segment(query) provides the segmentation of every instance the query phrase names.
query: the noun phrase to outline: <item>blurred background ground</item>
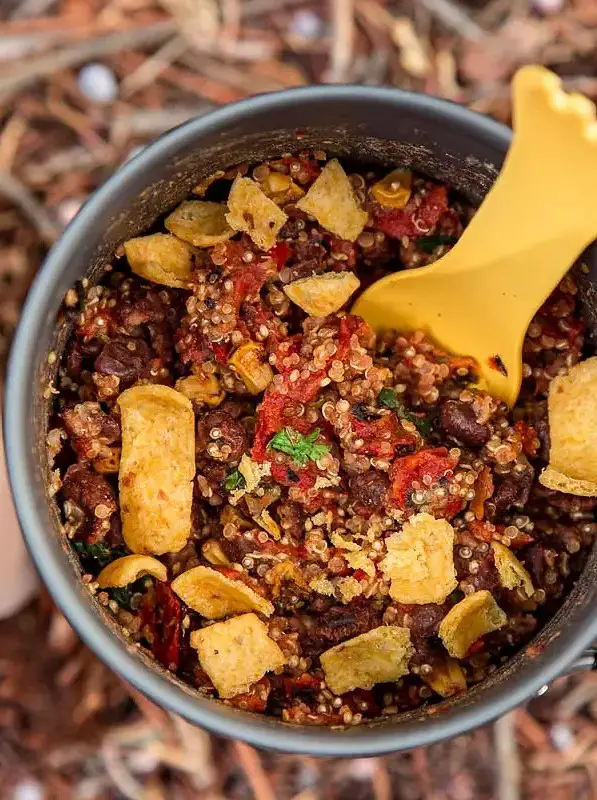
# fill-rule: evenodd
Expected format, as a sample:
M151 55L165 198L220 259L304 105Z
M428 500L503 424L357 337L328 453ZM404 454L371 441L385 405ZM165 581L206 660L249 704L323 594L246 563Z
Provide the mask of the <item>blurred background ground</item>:
M403 0L319 0L0 0L0 368L2 372L22 301L45 253L89 193L145 143L189 117L254 93L317 82L388 84L441 95L508 122L510 114L508 82L517 65L532 61L546 64L563 76L566 86L597 98L597 0ZM446 744L380 759L332 760L266 754L212 737L161 711L126 686L86 650L44 593L23 612L0 624L0 797L24 800L131 798L135 800L245 798L295 800L359 799L391 800L580 800L597 797L597 674L559 680L546 694L492 726ZM552 166L557 195L557 164Z

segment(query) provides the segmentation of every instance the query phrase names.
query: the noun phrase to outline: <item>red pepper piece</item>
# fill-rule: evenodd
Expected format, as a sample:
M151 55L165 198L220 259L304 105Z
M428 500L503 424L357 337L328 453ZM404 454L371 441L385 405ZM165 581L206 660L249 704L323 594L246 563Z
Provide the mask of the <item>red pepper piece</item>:
M458 459L450 455L447 449L443 447L431 449L423 449L414 454L398 458L393 463L389 471L390 482L390 498L399 509L406 510L415 480L423 486L423 476L430 476L434 484L446 476L458 464Z
M141 610L142 623L148 626L152 635L151 649L156 659L167 668L177 669L180 663L182 609L181 602L171 589L168 584L156 580L154 591L146 593Z
M291 250L290 245L286 242L280 242L268 251L268 254L275 263L279 272L284 267L291 254Z
M374 226L379 230L394 238L405 236L417 238L428 234L437 224L442 216L448 210L448 201L447 190L445 186L435 186L428 191L421 201L420 205L416 206L413 197L407 204L404 209L389 209L382 207L376 208L373 213Z
M370 420L362 420L353 419L350 424L357 438L363 440L363 444L356 448L355 452L360 455L364 455L382 458L393 458L398 445L415 445L416 437L404 429L394 414L384 416Z

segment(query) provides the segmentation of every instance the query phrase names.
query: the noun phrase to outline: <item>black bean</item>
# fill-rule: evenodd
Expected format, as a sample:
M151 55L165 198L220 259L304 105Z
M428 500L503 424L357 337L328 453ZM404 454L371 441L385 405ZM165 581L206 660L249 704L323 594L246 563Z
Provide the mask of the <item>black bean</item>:
M488 441L490 434L488 427L478 422L474 411L470 404L458 401L448 400L443 405L440 412L440 424L447 434L461 443L468 446L479 447Z
M375 470L371 470L365 473L351 477L349 484L350 491L356 500L371 509L377 508L383 505L389 484L389 480L386 474Z
M148 375L152 354L149 346L143 339L130 338L108 342L95 360L94 366L96 371L105 375L113 375L128 383L134 382Z

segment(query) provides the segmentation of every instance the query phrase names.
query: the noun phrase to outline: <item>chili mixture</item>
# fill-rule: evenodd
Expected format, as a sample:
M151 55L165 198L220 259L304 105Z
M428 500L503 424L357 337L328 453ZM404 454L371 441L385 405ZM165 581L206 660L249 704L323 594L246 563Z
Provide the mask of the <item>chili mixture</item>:
M342 163L315 151L213 174L148 234L126 241L98 285L78 284L64 299L73 328L58 373L48 443L52 487L63 516L63 529L80 561L86 587L115 615L127 638L200 692L231 705L303 724L354 725L447 698L482 680L518 650L556 610L582 568L595 535L593 484L570 472L578 491L539 479L550 458L550 388L560 380L560 400L579 383L573 371L592 365L582 361L583 333L575 282L569 274L534 318L524 344L524 386L514 411L476 387L476 365L471 359L442 352L420 332L375 335L366 323L347 311L357 292L389 272L428 264L449 251L474 212L446 187L400 167L389 172ZM548 472L565 473L553 443Z

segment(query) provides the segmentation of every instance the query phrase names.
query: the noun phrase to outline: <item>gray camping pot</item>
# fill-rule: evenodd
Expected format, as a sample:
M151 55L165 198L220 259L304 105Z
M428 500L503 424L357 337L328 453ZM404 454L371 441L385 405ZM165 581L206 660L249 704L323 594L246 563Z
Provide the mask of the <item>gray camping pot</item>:
M5 438L11 484L22 529L34 561L50 593L83 640L109 666L156 703L213 732L279 751L350 757L375 755L429 744L464 733L495 718L535 695L541 687L563 672L593 665L589 647L597 635L597 555L594 550L582 575L561 609L530 645L484 682L464 695L437 705L346 730L293 726L198 696L193 690L162 669L123 637L118 627L82 585L75 562L60 536L57 507L49 494L45 443L48 405L44 393L58 366L47 361L51 350L60 354L68 332L58 315L66 290L86 275L92 283L121 242L146 230L158 217L181 201L201 177L243 161L253 162L301 149L322 149L332 155L387 165L405 163L460 190L471 202L479 202L494 179L507 151L511 134L508 128L449 102L387 88L321 86L259 96L218 109L174 129L124 165L86 203L47 258L29 294L12 348L5 401ZM591 271L584 289L589 324L595 315L592 303L597 280Z

